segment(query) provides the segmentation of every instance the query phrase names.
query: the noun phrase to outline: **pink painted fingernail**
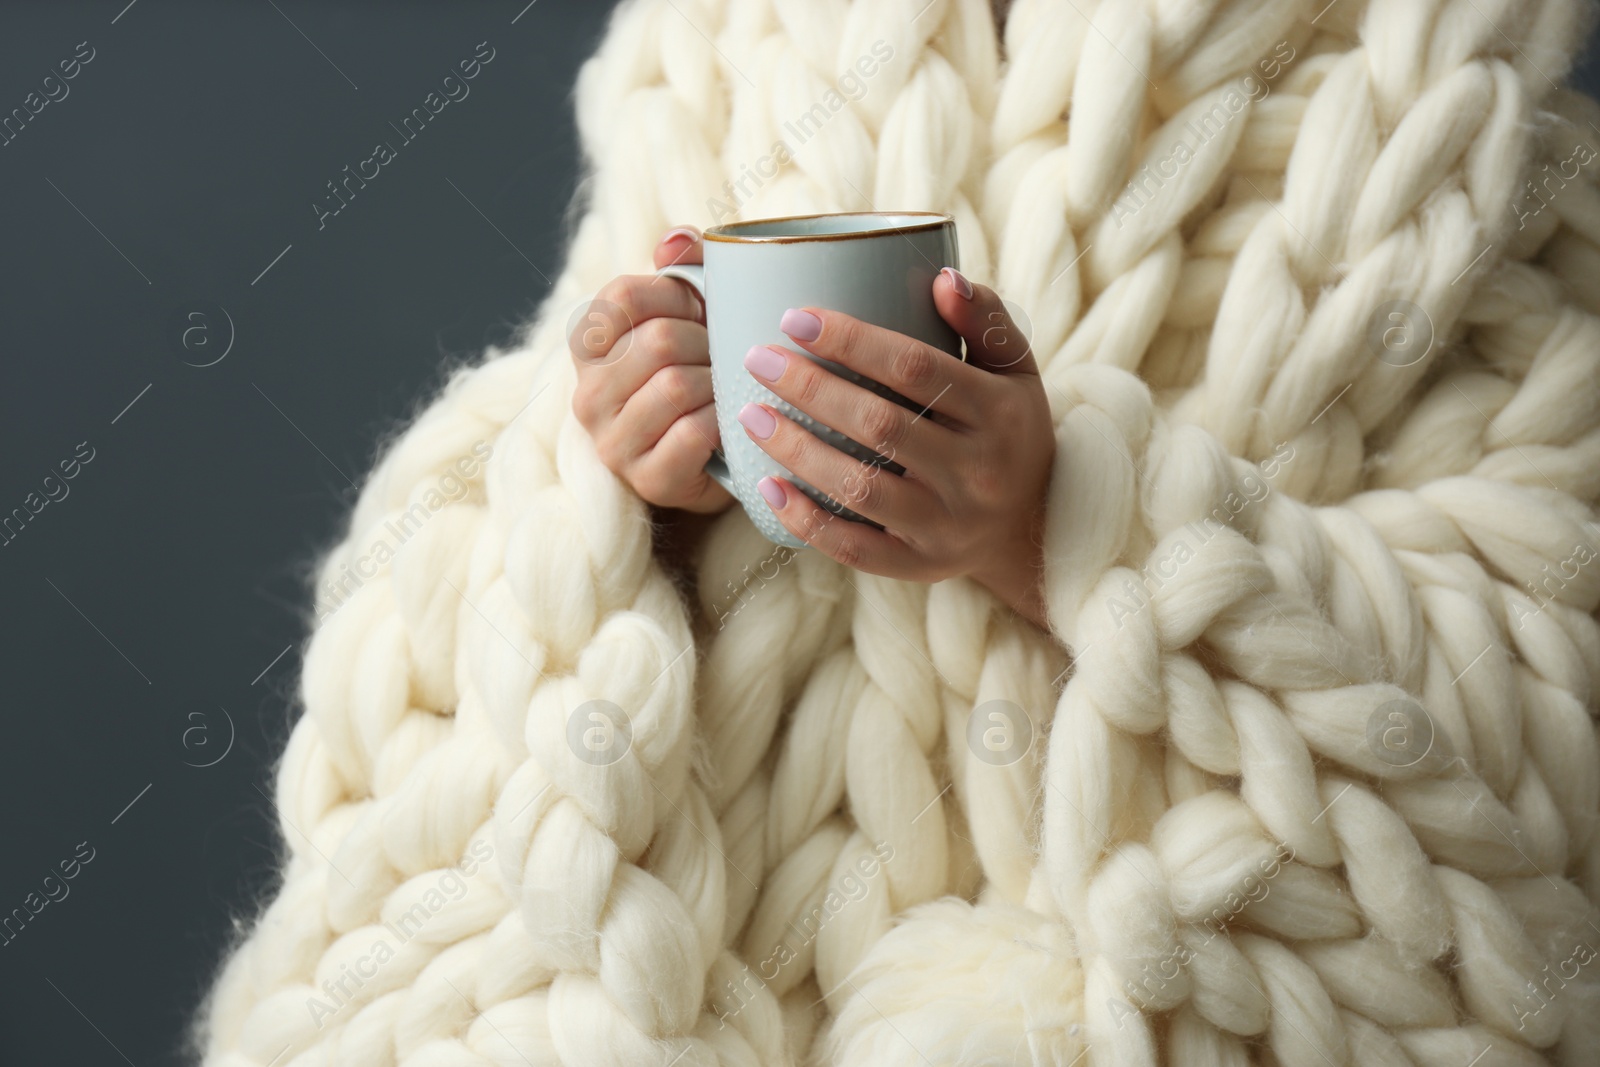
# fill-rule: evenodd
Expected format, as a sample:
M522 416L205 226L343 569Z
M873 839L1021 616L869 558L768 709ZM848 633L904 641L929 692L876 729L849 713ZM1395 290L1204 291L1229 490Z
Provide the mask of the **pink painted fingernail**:
M782 485L770 476L758 480L757 487L759 492L769 505L775 510L783 509L787 501L787 495Z
M973 299L974 291L972 285L959 271L952 267L944 267L941 272L949 277L956 293L964 299L969 300Z
M787 361L785 354L770 347L757 345L751 348L744 358L744 367L758 377L768 381L774 381L783 374Z
M821 320L815 315L799 309L787 309L780 320L780 330L800 341L815 341L820 335L822 328Z
M773 415L758 404L746 404L740 410L737 417L739 422L743 425L756 437L763 440L769 438L776 428L776 421Z

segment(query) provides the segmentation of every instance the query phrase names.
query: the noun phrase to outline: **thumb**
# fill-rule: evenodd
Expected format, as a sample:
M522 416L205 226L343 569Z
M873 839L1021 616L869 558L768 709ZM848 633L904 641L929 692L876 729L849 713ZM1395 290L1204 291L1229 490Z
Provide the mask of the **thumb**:
M654 266L658 270L673 264L703 264L703 248L700 233L693 227L679 227L669 231L661 238L653 253Z
M994 372L1005 374L1039 374L1027 333L1015 320L996 292L986 286L974 285L954 268L945 266L934 281L934 300L940 315L966 342L968 363Z

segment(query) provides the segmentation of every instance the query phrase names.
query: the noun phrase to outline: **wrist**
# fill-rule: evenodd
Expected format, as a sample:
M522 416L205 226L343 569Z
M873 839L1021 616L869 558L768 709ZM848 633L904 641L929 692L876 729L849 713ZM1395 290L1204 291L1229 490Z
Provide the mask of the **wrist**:
M1042 537L1044 508L1040 506L1026 525L1026 534L991 555L992 564L971 572L969 576L991 592L1014 612L1047 632L1049 628L1044 586L1043 550Z
M1013 566L1007 569L973 573L970 577L989 590L1015 613L1044 630L1049 629L1043 589L1042 568Z

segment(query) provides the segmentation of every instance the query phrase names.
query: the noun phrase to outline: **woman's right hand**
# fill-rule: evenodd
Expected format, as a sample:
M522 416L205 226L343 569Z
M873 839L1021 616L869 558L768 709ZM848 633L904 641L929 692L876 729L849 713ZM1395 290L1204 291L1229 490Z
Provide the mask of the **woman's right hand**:
M579 374L572 409L594 440L601 460L650 504L704 514L725 511L734 498L703 470L720 438L712 401L711 371L703 305L691 286L680 280L658 276L619 275L601 289L568 340ZM692 228L669 230L654 251L657 269L676 263L702 263L701 239Z

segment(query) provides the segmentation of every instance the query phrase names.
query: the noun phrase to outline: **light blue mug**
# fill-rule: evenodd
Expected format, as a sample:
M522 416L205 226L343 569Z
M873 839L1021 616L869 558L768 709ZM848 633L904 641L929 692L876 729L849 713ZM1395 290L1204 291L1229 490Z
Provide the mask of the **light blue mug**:
M778 324L786 309L809 306L837 311L917 339L964 360L961 338L937 314L931 285L942 267L959 268L956 226L949 215L913 211L840 213L753 220L715 227L704 232L703 265L670 265L657 273L689 282L705 302L715 409L722 443L705 470L738 499L757 528L772 542L797 548L806 546L780 523L755 486L768 475L786 478L828 511L850 521L871 522L792 474L750 440L735 417L745 403L767 403L845 453L898 474L904 469L871 448L813 420L766 389L742 364L748 349L772 343L799 352L832 372L918 412L922 406L838 364L807 353L781 331Z

